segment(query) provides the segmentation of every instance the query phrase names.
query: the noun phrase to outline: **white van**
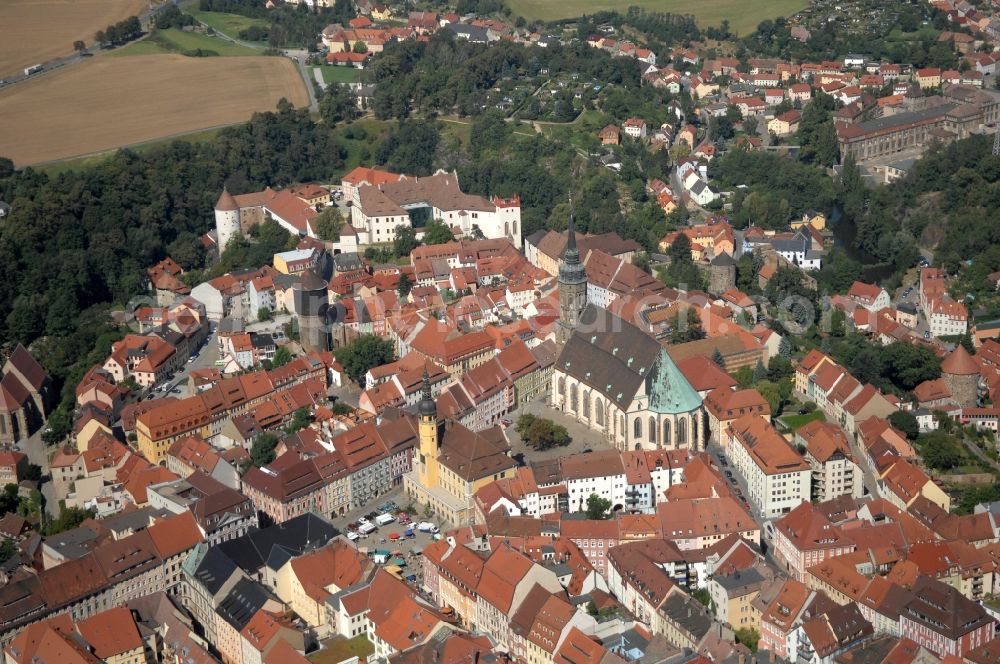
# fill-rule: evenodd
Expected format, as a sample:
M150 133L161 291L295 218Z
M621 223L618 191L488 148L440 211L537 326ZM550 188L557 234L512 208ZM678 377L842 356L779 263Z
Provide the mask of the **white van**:
M384 526L395 521L395 518L390 514L387 513L378 515L375 519L375 523L379 526Z
M367 522L360 524L358 532L362 534L367 534L372 532L376 530L376 528L371 522Z
M423 532L438 533L440 529L431 522L422 522L417 525L418 530Z

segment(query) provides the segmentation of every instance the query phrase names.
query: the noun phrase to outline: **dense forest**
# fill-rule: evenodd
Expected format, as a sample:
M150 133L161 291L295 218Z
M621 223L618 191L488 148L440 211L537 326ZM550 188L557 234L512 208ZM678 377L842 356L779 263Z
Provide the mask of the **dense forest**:
M992 154L992 136L973 136L946 146L932 145L907 176L890 186L864 191L849 186L845 190L859 193L845 196L845 213L852 217L857 227L857 240L860 247L880 260L892 261L901 248L919 244L934 247L934 261L951 272L960 271L959 296L964 297L968 293L981 296L993 288L986 276L1000 269L1000 225L994 221L1000 213L1000 158Z

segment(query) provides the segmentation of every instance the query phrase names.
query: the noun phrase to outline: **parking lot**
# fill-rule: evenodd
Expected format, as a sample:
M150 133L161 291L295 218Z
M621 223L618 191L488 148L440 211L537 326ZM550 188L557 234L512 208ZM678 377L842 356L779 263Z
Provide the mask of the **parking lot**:
M414 505L417 513L408 517L411 521L410 525L403 524L398 517L391 523L381 526L366 536L352 542L358 550L367 553L379 565L396 565L402 568L402 576L415 587L422 588L422 566L420 560L420 554L426 546L435 541L434 533L416 530L416 523L429 522L441 530L444 525L437 518L424 516L421 505ZM346 515L329 519L346 537L351 531L350 524L357 524L359 520L378 513L386 503L394 503L401 511L411 503L400 486L381 496L372 504L350 511ZM381 557L376 555L377 551L388 552L388 559L383 561ZM412 537L406 537L406 530L412 530ZM403 565L398 564L401 559ZM371 520L374 525L374 516Z

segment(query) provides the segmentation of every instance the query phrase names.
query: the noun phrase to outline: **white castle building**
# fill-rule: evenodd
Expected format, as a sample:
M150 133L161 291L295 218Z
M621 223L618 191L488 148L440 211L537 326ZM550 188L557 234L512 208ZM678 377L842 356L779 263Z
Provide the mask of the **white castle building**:
M318 213L314 204L302 192L296 193L289 189L276 191L269 187L262 191L234 196L224 189L215 206L215 220L218 246L221 253L232 239L241 233L245 234L252 225L262 223L268 215L290 233L302 237L317 237L315 225Z
M495 196L491 199L463 193L460 188L457 173L440 170L429 177L400 176L398 180L375 185L362 185L353 189L351 225L357 230L359 245L390 242L395 239L397 226L413 226L417 231L417 237L421 238L423 226L432 219L440 220L467 237L474 236L476 228L488 239L508 238L516 246L521 246L520 198L516 196L507 199Z

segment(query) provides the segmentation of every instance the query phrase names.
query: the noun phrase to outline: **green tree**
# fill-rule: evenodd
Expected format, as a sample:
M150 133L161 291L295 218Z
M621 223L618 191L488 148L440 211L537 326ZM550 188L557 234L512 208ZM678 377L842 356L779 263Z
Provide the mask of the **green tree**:
M901 432L910 440L915 440L919 434L919 425L915 416L910 411L897 410L890 415L888 419L889 423L895 428Z
M316 231L321 239L334 242L339 241L340 237L340 232L344 222L343 216L336 206L328 206L318 215L316 223Z
M73 46L74 50L78 52L82 52L82 51L86 50L86 46L84 40L75 40Z
M732 376L742 390L753 386L754 383L753 378L753 370L747 366L743 366L733 372Z
M757 363L754 368L753 377L754 383L758 383L764 380L768 377L768 372L760 359Z
M0 514L5 514L11 512L15 512L19 503L18 488L17 484L10 483L5 485L2 493L0 493Z
M433 219L426 224L424 231L423 242L427 245L437 245L446 243L454 240L454 236L449 226L439 219Z
M336 358L350 378L357 384L363 384L366 374L370 369L394 361L395 357L394 345L390 340L371 335L363 335L336 351Z
M712 359L715 364L721 368L725 369L725 363L724 358L719 348L715 348L712 354Z
M286 433L294 433L309 426L309 425L314 419L313 415L306 406L295 409L291 420L285 428Z
M515 431L523 438L526 434L528 430L537 418L536 416L530 413L524 413L518 417L515 423Z
M50 536L74 529L87 519L94 518L95 514L93 510L74 507L66 507L64 501L60 501L60 511L58 517L48 522L44 530L44 535Z
M593 520L603 520L609 518L612 505L611 501L601 497L594 492L587 498L586 505L586 514L588 519Z
M17 551L17 547L13 540L8 538L4 538L2 543L0 543L0 563L5 562L13 556Z
M924 460L930 467L940 470L949 470L959 465L962 460L962 453L957 442L952 435L938 431L926 434L917 440Z
M409 256L412 251L420 245L419 241L416 238L416 231L410 226L396 226L396 236L393 242L393 251L397 257L402 257Z
M354 43L352 51L355 53L362 54L368 52L368 47L363 41L359 40Z
M412 290L413 284L407 272L402 272L400 275L397 287L397 293L400 298L406 298Z
M763 396L768 403L771 411L772 416L776 416L781 413L783 401L781 388L778 384L765 380L756 383L755 387L759 393Z
M556 424L551 420L546 418L535 418L525 430L522 439L525 444L539 451L568 445L571 440L567 430L564 426Z
M471 131L472 140L470 147L474 158L478 158L486 150L498 151L506 146L514 130L513 124L506 121L504 114L496 109L489 109L476 117L472 124Z
M273 461L276 456L275 451L278 441L278 436L271 432L261 432L254 441L250 450L250 463L254 466L259 468L267 465Z
M291 353L286 346L279 346L276 350L272 362L272 368L278 368L290 362L293 358Z
M678 344L703 339L705 336L701 323L700 314L692 307L687 307L683 312L678 314L678 322L673 328L670 333L669 340L671 344ZM683 320L680 316L684 316Z
M756 629L750 628L739 628L735 633L736 641L746 646L752 653L756 653L758 649L758 644L760 639L760 635Z
M273 320L274 316L273 312L270 308L266 307L262 307L258 309L258 320L264 322Z

